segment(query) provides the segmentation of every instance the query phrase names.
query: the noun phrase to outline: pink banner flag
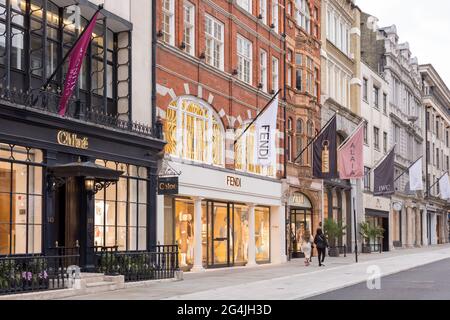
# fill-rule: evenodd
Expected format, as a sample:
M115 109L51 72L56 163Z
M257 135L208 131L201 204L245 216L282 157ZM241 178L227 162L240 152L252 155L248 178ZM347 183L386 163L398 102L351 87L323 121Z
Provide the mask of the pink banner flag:
M341 179L358 179L364 177L364 165L363 154L364 132L364 126L362 125L355 132L347 141L338 151L338 166L339 174Z
M94 16L91 21L86 30L73 49L69 57L69 66L65 81L64 90L60 101L59 108L59 115L64 116L66 112L68 102L73 93L73 92L76 87L84 58L86 54L88 46L91 40L91 37L99 14L99 10Z

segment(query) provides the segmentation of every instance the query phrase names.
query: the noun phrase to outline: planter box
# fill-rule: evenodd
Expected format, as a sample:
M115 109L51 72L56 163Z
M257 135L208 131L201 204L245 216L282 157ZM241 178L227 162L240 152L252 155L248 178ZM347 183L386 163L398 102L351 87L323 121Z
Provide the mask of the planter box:
M363 246L362 249L362 253L367 254L371 254L372 252L371 247L369 246Z
M328 250L328 253L330 257L339 257L340 255L339 248L334 247L330 247Z

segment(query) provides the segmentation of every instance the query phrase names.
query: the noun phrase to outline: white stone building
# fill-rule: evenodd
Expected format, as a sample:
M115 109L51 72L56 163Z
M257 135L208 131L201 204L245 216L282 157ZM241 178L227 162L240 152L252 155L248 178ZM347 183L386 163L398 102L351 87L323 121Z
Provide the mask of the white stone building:
M425 108L427 122L426 129L426 148L427 152L426 157L427 166L426 171L427 191L427 214L424 222L423 245L431 245L448 243L449 239L448 222L448 204L447 200L442 200L440 196L441 192L438 181L443 175L449 171L450 141L449 142L450 118L449 114L450 102L450 92L447 86L432 65L421 65L419 69L423 80L423 104Z
M363 62L361 63L362 97L361 112L363 119L367 121L365 126L364 143L364 159L365 175L363 187L363 195L364 221L368 222L373 226L379 226L384 228L385 232L383 240L374 239L365 245L370 247L372 251L388 251L392 246L392 241L389 235L389 230L392 225L392 217L390 217L390 208L391 202L389 198L383 197L376 197L373 195L374 185L374 177L373 170L391 149L390 130L390 117L389 94L390 88L388 82L379 74Z

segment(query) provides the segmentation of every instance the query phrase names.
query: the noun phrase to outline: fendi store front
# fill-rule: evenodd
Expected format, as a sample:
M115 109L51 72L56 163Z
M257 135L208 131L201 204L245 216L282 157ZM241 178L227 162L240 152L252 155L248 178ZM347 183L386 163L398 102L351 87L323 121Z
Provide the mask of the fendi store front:
M284 251L284 207L281 203L281 182L272 178L257 177L211 166L188 164L174 161L170 161L170 166L180 173L179 180L179 194L171 196L159 196L158 225L158 241L166 243L178 242L180 267L184 270L200 271L206 268L215 268L284 262L286 258Z

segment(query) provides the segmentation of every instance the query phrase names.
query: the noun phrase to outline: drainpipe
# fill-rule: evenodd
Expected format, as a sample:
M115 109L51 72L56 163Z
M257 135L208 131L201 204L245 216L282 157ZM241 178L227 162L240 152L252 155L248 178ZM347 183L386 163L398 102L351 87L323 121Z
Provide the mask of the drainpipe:
M151 64L152 82L151 105L151 126L153 130L156 130L155 123L156 125L156 67L156 57L157 37L157 33L156 28L157 30L156 15L156 1L152 1L152 33ZM157 137L160 138L162 137Z

